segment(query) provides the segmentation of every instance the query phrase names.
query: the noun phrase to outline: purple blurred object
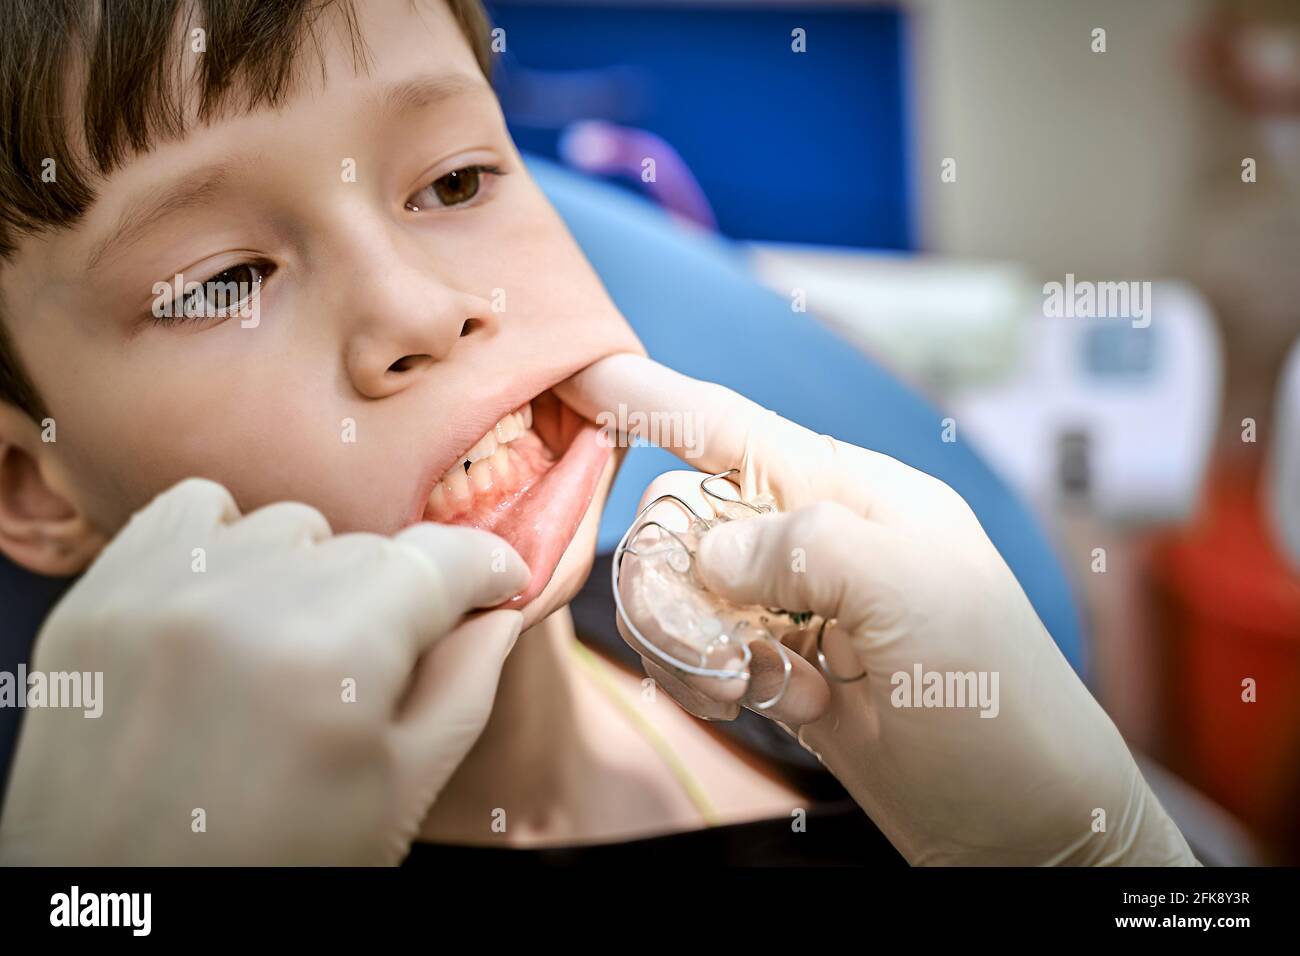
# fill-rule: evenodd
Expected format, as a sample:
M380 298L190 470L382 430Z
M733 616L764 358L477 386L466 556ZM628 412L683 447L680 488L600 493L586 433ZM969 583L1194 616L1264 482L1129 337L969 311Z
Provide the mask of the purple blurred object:
M558 154L563 161L576 169L591 174L622 177L638 182L653 200L668 211L711 232L717 232L716 219L700 185L676 150L660 136L642 129L620 126L600 120L582 120L570 124L561 134L558 144ZM644 174L648 168L653 168L653 177L647 181ZM653 161L653 167L645 166L648 159Z

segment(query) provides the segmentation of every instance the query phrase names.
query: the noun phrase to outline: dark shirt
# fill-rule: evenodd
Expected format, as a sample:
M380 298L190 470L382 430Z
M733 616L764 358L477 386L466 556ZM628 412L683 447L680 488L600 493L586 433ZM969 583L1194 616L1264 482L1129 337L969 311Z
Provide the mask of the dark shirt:
M16 675L20 664L31 666L32 648L41 625L52 607L72 583L72 579L56 579L39 576L25 571L0 554L0 671ZM16 707L0 707L0 811L3 811L3 797L22 719L26 711Z
M847 799L838 802L818 803L809 808L801 831L795 831L790 816L620 842L536 849L519 849L416 843L404 865L470 866L522 865L527 866L621 866L670 862L695 866L806 866L905 865L903 860L853 800Z

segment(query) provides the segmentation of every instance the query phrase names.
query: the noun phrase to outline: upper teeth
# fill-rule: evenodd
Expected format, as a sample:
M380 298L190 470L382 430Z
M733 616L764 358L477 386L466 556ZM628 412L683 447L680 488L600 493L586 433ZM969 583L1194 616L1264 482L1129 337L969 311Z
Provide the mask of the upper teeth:
M472 463L492 456L498 447L516 439L525 433L532 426L532 412L530 403L526 403L517 410L506 415L491 428L460 460L458 464L462 468Z

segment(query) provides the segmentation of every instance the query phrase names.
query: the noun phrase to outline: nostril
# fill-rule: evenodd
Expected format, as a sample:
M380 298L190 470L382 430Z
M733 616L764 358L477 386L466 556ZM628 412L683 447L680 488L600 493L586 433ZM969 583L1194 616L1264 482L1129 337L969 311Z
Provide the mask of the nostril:
M472 333L481 327L483 323L480 319L474 318L469 318L464 323L460 333L460 337L465 337Z
M389 372L402 373L409 371L417 367L425 361L430 359L430 356L413 354L402 357L391 364L388 369Z

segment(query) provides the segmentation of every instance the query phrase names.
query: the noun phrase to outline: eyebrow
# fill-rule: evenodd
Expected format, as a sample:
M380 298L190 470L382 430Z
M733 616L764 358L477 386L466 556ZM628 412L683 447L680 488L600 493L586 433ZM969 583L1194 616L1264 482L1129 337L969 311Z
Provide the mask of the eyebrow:
M108 253L119 251L138 241L142 234L162 219L179 211L202 205L226 188L233 174L251 164L251 160L234 161L224 160L192 171L170 185L128 206L120 216L114 228L93 246L88 262L88 271L96 268Z
M381 91L373 100L375 107L381 112L398 115L423 109L452 98L473 93L490 93L490 89L484 82L459 73L427 74L394 84Z

